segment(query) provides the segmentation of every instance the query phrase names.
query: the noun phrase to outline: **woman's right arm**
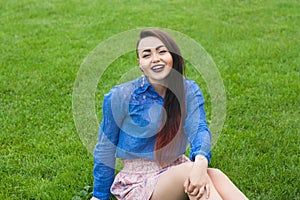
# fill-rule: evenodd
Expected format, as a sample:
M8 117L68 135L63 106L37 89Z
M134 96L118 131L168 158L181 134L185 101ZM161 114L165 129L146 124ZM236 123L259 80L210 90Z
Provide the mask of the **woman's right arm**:
M121 117L120 116L121 109L120 106L120 100L114 95L116 92L113 88L109 94L105 95L103 103L103 107L102 121L100 126L98 138L98 142L95 148L94 153L94 167L93 174L94 178L93 197L95 199L108 200L110 196L110 188L112 184L114 179L115 167L115 154L117 146L119 135L120 128L119 127ZM116 114L115 111L119 111Z
M209 163L210 162L211 138L211 133L208 127L206 120L206 116L204 108L204 99L201 91L198 85L194 81L190 81L186 96L186 101L187 107L185 123L184 130L188 137L190 144L191 149L190 154L190 158L193 162L196 156L200 154L206 157Z

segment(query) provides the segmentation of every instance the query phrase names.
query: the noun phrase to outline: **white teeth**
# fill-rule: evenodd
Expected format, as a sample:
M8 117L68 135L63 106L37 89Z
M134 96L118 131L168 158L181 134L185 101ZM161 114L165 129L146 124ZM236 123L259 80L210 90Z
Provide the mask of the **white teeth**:
M163 68L163 66L162 65L158 65L151 68L154 70L157 70Z

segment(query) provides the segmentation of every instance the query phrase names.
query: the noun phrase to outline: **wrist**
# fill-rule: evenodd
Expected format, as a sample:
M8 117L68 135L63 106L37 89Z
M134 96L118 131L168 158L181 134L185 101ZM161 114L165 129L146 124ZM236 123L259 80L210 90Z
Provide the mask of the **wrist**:
M193 162L197 165L205 165L207 167L208 166L208 162L207 158L203 155L200 154L195 157L195 162Z

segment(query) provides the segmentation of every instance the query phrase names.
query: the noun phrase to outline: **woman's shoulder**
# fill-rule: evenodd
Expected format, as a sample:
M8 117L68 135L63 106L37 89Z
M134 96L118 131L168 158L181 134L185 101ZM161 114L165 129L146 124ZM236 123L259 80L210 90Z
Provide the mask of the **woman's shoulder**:
M126 96L131 95L139 86L140 85L139 83L141 78L137 78L137 79L123 83L116 85L111 89L107 95Z
M196 81L190 80L185 78L184 81L185 79L185 86L186 100L187 102L191 101L195 101L193 100L198 99L199 101L199 102L203 103L204 101L204 100L201 89L200 88ZM200 101L199 99L200 97Z
M200 90L200 88L196 82L196 81L188 79L189 78L184 78L184 85L186 92L194 92L198 90Z

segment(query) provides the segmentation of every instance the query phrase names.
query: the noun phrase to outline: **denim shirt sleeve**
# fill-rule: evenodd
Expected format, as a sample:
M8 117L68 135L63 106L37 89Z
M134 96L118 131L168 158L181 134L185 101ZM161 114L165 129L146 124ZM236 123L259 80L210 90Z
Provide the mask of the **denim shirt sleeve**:
M195 160L195 156L200 154L205 156L210 163L211 153L210 154L211 147L211 134L206 121L206 117L204 107L204 99L202 93L200 89L196 83L192 81L188 81L186 92L186 116L184 128L185 133L187 136L190 143L190 158L193 162Z
M119 92L114 87L110 92L110 93L104 96L103 107L102 106L103 114L102 121L99 129L98 138L98 142L96 145L94 152L94 168L93 173L94 179L93 196L103 200L109 199L110 195L110 188L114 179L115 167L115 157L116 147L118 142L119 130L120 130L119 125L121 119L121 115L115 116L114 110L118 110L120 114L121 108L120 99L118 99Z

